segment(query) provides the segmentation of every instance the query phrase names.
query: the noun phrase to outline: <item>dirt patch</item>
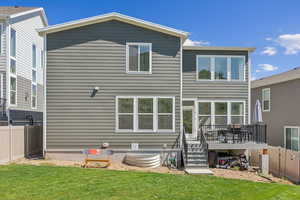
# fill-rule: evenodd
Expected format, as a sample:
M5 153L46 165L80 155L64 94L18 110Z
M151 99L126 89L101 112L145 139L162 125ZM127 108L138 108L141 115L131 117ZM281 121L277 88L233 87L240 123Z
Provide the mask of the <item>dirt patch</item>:
M220 169L215 168L211 169L215 175L214 176L233 179L239 179L253 181L258 182L271 183L275 183L273 182L284 184L289 184L291 185L294 184L286 180L274 177L270 175L266 177L260 176L255 170L243 171L234 170L226 169ZM175 169L169 169L168 167L148 168L143 168L132 166L127 165L122 163L112 163L107 169L111 170L134 171L153 172L157 173L180 174L185 174L184 171L179 170ZM32 159L19 159L13 163L20 164L26 164L44 166L42 165L57 166L64 166L81 167L83 162L68 161L54 160ZM89 165L89 167L95 167L95 165Z
M259 173L254 170L244 171L235 170L227 169L220 169L214 168L210 170L212 170L215 176L226 178L235 179L249 180L251 181L269 183L274 183L288 184L292 185L293 183L290 182L290 181L274 177L270 175L269 175L266 177L260 176Z

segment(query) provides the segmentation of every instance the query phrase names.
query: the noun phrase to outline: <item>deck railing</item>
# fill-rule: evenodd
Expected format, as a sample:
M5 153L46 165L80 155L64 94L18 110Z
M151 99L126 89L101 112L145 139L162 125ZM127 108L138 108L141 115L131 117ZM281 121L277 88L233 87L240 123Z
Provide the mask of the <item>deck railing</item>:
M253 124L249 125L200 125L198 135L204 135L205 139L206 139L207 143L218 143L237 144L250 143L248 142L257 143L266 143L267 141L267 128L265 124Z

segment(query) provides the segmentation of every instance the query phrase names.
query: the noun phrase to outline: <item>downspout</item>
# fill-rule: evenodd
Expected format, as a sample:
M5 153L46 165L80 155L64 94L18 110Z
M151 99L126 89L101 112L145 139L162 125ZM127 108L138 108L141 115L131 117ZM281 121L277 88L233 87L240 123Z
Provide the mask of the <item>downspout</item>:
M183 56L182 55L183 51L182 44L183 46L183 41L181 37L180 39L180 148L181 150L183 146L182 142L183 126L183 116L182 99L182 95L183 97L182 90L182 83L183 85L182 80L183 82L182 75L183 68L182 64L182 60Z
M250 51L248 51L248 124L251 124L251 62Z
M47 119L47 115L46 110L47 112L46 105L46 79L47 61L47 33L43 34L43 43L44 41L43 50L44 57L43 64L43 96L44 100L43 109L43 157L45 157L46 151L46 133Z

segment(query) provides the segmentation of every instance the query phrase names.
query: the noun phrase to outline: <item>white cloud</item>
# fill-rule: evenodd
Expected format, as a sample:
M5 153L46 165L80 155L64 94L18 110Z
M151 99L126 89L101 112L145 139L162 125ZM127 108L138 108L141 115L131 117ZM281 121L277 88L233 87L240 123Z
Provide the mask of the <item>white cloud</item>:
M281 46L285 48L285 54L289 55L293 54L297 54L300 50L300 34L282 34L284 35L279 35L277 39L275 40L274 41Z
M210 45L210 42L206 41L195 41L188 39L187 38L183 45L186 46L206 46Z
M265 47L263 51L262 50L261 54L271 56L276 54L277 52L276 48L274 47Z
M258 66L261 68L255 71L257 72L261 72L262 70L267 71L274 71L278 69L278 67L276 66L274 66L270 64L259 64Z
M258 68L255 72L259 73L260 72L262 71L259 69Z
M273 39L270 37L264 38L268 41L271 41Z

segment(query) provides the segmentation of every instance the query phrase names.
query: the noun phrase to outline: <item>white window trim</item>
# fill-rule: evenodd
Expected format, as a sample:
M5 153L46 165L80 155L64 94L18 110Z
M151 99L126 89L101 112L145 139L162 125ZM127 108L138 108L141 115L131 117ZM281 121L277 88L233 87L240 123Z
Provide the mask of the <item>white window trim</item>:
M115 119L116 123L115 124L115 132L120 133L145 133L143 132L152 133L174 133L175 131L175 97L169 96L116 96L115 101ZM144 129L138 129L138 99L141 98L152 98L153 100L153 131L152 129L148 130ZM133 108L133 129L120 129L118 128L119 122L118 103L118 99L122 99L123 98L129 98L133 99L134 103ZM158 99L160 99L161 98L168 98L173 100L172 127L173 128L168 130L166 129L158 129Z
M213 81L222 82L226 81L239 82L245 82L246 80L246 57L244 56L223 55L222 55L196 55L196 80L201 82L206 81ZM241 80L232 80L231 71L231 58L243 58L244 64L244 72L243 79ZM210 58L210 62L211 78L209 79L199 79L198 74L198 58L200 58L203 57ZM222 57L227 59L227 79L219 80L220 79L215 79L215 58L217 58L218 57Z
M126 45L126 73L129 74L152 74L152 43L147 43L131 42L127 42ZM143 71L131 71L129 69L129 45L149 45L150 52L149 53L149 72ZM140 57L140 52L138 52L138 70L139 70L140 66L140 61L139 63Z
M31 74L31 103L30 101L31 105L32 110L33 109L37 109L37 80L38 76L37 71L37 45L33 43L31 47L32 55L32 72L34 71L35 71L36 77L36 79L34 83L32 73ZM34 96L33 95L33 84L36 88L35 104L35 106L33 106L32 100ZM35 69L33 66L33 46L35 46Z
M198 108L198 102L205 103L211 103L211 116L210 114L211 120L211 125L216 125L215 122L215 116L216 118L215 111L215 103L227 103L227 125L230 125L231 123L231 116L232 118L231 111L231 103L243 103L243 107L244 111L243 117L244 125L246 124L246 101L242 100L197 100L196 103ZM200 114L199 115L199 111L197 107L197 118L199 118ZM232 115L234 116L238 116L238 115ZM206 115L204 116L209 116L210 115ZM216 116L220 116L222 115L218 115ZM200 115L202 116L203 116L205 115ZM198 121L197 122L198 124Z
M270 88L263 88L262 91L262 111L265 112L270 112L271 108L271 92ZM265 110L264 107L264 101L267 100L269 101L269 109ZM269 99L265 99L264 97L264 93L265 91L269 91Z
M7 54L9 55L8 66L9 66L8 71L9 76L8 85L8 90L9 106L16 107L18 104L18 87L17 71L18 73L17 65L18 65L16 57L17 57L17 32L16 30L10 27L9 28L9 33L6 41L8 41L7 44L9 46ZM14 58L11 54L11 30L13 29L15 31L16 49L16 55ZM16 83L15 100L15 104L12 104L11 101L11 80L10 82L11 77L15 78L16 79ZM11 60L14 60L16 64L16 72L15 74L11 73Z
M300 141L299 135L300 133L299 132L300 127L296 126L284 126L284 148L286 148L286 129L288 128L292 128L290 129L295 128L299 131L296 132L298 133L298 150L300 150L300 143L299 139Z

